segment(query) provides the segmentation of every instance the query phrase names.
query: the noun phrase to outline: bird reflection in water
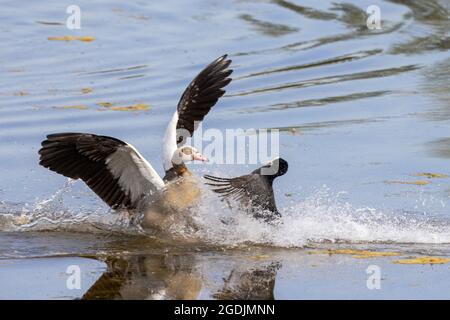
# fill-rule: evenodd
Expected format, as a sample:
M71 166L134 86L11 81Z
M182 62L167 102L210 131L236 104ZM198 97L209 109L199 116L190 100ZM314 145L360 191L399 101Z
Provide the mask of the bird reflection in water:
M208 279L206 273L201 272L201 267L195 256L189 255L142 255L126 257L110 257L106 259L107 271L87 290L82 299L165 299L188 300L199 299L203 288L207 293L206 297L203 293L202 298L225 299L264 299L269 300L274 299L274 290L276 274L281 265L278 261L263 262L259 261L247 261L243 264L234 266L231 271L226 271L227 276L215 284L213 279Z
M274 292L275 280L278 269L281 267L281 263L277 261L269 263L271 264L262 266L245 271L240 271L233 269L228 277L224 281L223 288L213 295L214 298L222 300L274 300Z

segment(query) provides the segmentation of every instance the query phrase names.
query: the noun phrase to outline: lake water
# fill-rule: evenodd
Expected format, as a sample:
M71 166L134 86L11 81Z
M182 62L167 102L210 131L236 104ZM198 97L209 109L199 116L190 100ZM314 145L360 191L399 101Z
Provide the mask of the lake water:
M47 1L43 4L32 1L3 1L0 31L0 259L19 263L9 271L20 270L22 259L47 257L49 265L60 256L93 257L103 262L96 269L105 281L129 268L135 275L125 280L122 297L232 298L238 290L218 289L220 281L233 270L241 270L241 278L263 284L252 297L271 298L277 280L276 298L315 297L288 283L298 278L306 247L336 246L401 250L404 254L417 253L450 256L450 35L449 2L445 0L375 1L381 11L381 30L368 30L366 10L374 1L244 1L176 1L152 2L76 1L81 10L81 30L66 29L67 8L74 1ZM72 182L38 165L39 143L51 132L87 132L112 136L132 143L162 175L161 144L165 128L186 85L209 62L226 52L232 60L233 79L225 95L205 119L202 129L280 129L280 155L289 162L289 172L275 182L276 201L283 216L284 225L274 228L239 214L233 227L220 222L231 213L207 190L203 205L194 214L200 226L192 245L147 237L108 209L82 182ZM190 167L199 177L206 173L227 176L243 175L259 165L196 164ZM171 282L195 289L182 295L170 294ZM158 275L144 281L138 271L141 264ZM61 41L48 38L78 35L92 41ZM110 290L90 292L85 297L115 297ZM74 297L65 292L44 297ZM178 235L188 232L179 226L172 231ZM214 283L206 290L198 290L202 283ZM136 110L121 110L125 107L134 106Z

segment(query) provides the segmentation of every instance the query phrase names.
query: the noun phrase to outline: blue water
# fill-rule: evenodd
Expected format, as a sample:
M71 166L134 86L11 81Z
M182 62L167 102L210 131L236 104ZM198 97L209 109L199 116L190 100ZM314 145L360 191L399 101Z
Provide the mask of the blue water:
M450 178L429 178L415 175L423 172L450 175L450 106L449 1L377 1L381 10L382 30L367 30L365 9L374 1L273 1L197 1L190 3L182 1L149 2L77 1L82 13L80 30L66 29L67 7L72 1L23 2L3 1L0 36L0 238L14 237L15 241L5 241L0 256L4 258L46 256L63 252L91 255L94 241L85 236L99 229L124 232L120 220L81 182L67 184L67 179L39 166L37 152L44 137L49 133L69 131L94 133L113 136L132 143L162 175L161 153L164 130L186 85L207 63L227 52L232 60L233 79L225 95L205 119L203 129L280 129L280 155L289 162L289 172L277 180L275 186L277 205L284 215L285 225L280 231L243 218L239 226L232 229L216 224L224 214L210 196L205 206L197 212L202 232L195 235L212 245L267 244L277 247L301 247L322 242L408 244L414 249L420 244L438 244L445 254L450 242ZM202 165L190 166L198 176L206 173L230 176L245 174L259 165ZM28 236L40 237L43 230L57 232L40 250L29 246ZM119 107L145 103L150 107L144 111L112 111L97 105L105 101ZM96 38L93 42L47 40L56 36L88 36ZM114 245L107 245L105 252L116 249ZM72 240L60 242L69 233Z

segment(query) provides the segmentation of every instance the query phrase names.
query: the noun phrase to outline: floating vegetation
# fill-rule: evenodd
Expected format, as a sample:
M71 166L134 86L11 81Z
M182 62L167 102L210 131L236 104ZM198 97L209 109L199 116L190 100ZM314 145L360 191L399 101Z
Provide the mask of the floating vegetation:
M25 69L23 68L11 68L6 70L8 71L6 72L13 73L21 73L25 71Z
M101 102L97 103L98 106L105 107L107 108L112 106L112 103L108 102Z
M65 24L61 22L45 21L35 21L36 23L44 25L49 25L54 26L59 25L63 25Z
M438 173L430 173L427 172L423 173L417 173L413 175L420 177L425 177L430 179L437 178L448 178L449 176L444 174Z
M101 102L103 103L97 103L97 105L99 105L103 107L104 108L100 110L104 110L123 111L145 111L149 110L150 106L147 104L143 103L139 103L127 106L114 106L110 103L106 102Z
M95 38L90 36L57 36L53 37L48 37L47 39L51 41L78 41L87 42L91 42L95 40Z
M62 109L72 109L85 110L88 108L84 105L73 105L71 106L67 106L55 107L53 108Z
M255 255L248 257L253 260L265 260L270 258L270 256L268 255Z
M103 108L97 109L99 111L109 111L107 110L116 111L146 111L150 109L150 105L149 104L141 103L123 106L114 106L112 103L108 102L100 102L95 104ZM71 105L67 106L56 106L52 108L59 109L71 109L86 110L89 108L85 105Z
M92 88L86 87L85 88L81 88L81 90L80 90L82 94L87 94L92 92L93 90Z
M399 180L388 180L384 183L391 184L402 184L413 185L417 185L421 186L430 184L431 182L432 181L424 180L403 181ZM418 173L414 174L414 176L428 178L426 179L444 178L448 178L448 176L444 174L438 173L422 172L424 173Z
M432 257L426 256L428 257L414 257L406 259L402 259L393 261L393 263L400 264L445 264L450 262L450 258Z
M430 181L422 180L409 181L391 180L387 180L389 181L385 181L385 183L390 184L399 184L414 185L418 185L420 186L427 185L431 182Z
M311 251L307 253L312 254L327 254L331 255L336 254L350 255L354 258L359 258L359 259L375 257L379 257L398 256L402 254L395 252L370 251L365 250L345 249L327 249L329 250Z

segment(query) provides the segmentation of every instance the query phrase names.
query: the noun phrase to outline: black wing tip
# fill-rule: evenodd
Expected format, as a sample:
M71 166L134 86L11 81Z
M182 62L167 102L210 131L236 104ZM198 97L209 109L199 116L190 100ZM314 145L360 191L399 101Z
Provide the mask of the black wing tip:
M78 136L84 134L82 133L68 132L65 132L61 133L55 133L49 134L45 137L50 140L50 139L54 139L68 137Z
M214 61L211 65L213 66L212 73L216 74L219 77L225 80L229 80L222 86L224 87L228 85L232 80L233 79L229 76L233 73L234 69L229 69L230 64L231 65L232 61L231 59L227 59L227 53Z
M219 70L224 70L228 68L232 62L232 61L233 60L228 58L228 54L225 54L217 58L212 62L210 64L207 68L210 67L219 67Z
M46 139L42 140L41 142L41 146L42 148L38 151L40 151L46 147L48 147L48 146L56 143L56 144L69 141L73 139L77 138L84 134L81 133L52 133L54 134L50 134L46 135Z
M227 53L225 54L224 54L215 60L218 61L219 61L227 59L228 55ZM231 61L231 59L228 60Z
M218 101L226 92L225 87L233 80L229 77L233 71L228 68L231 63L230 59L226 60L229 55L225 54L213 61L199 72L195 78L190 83L183 93L177 107L178 114L179 118L176 127L178 129L187 129L191 136L196 128L195 123L201 122L211 109L216 105Z

